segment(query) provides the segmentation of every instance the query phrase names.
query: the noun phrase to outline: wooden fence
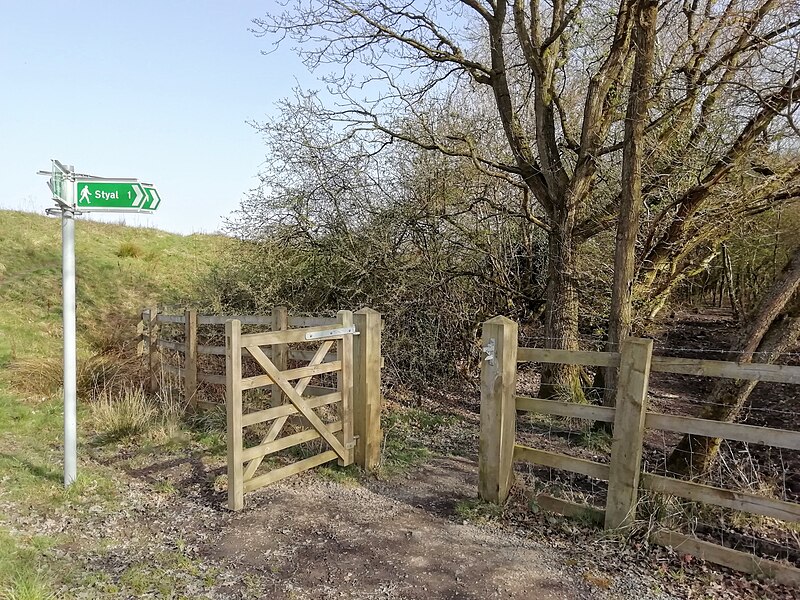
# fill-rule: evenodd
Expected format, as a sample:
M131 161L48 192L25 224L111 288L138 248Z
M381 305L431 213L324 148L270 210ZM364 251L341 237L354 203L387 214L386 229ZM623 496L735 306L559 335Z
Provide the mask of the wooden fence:
M142 319L137 328L140 340L139 353L145 356L149 371L149 385L152 392L159 390L163 372L183 380L182 397L188 408L204 409L222 405L230 395L229 370L230 360L226 360L225 329L228 323L235 321L241 326L252 326L275 332L317 327L326 328L336 326L339 317L290 316L285 307L274 307L270 315L202 315L193 309L187 309L181 314L166 314L163 309L153 307L142 311ZM380 370L384 367L380 349L382 324L381 314L367 308L352 313L355 334L352 345L353 377L352 411L353 434L358 441L354 450L354 461L368 471L374 470L379 463L381 447L380 413L382 404ZM317 358L323 365L339 360L336 347L318 358L314 351L290 348L287 342L269 345L264 354L279 370L286 371L290 362L309 362ZM200 382L220 387L220 403L201 399L198 392ZM218 356L221 373L205 373L198 367L200 356ZM313 396L328 396L338 392L336 388L309 385L306 381L305 392ZM278 384L270 382L273 407L281 406L287 397ZM214 345L199 343L198 329L201 325L213 331L212 339L218 339L221 343ZM182 327L182 340L164 338L165 326ZM265 387L257 377L242 380L244 390ZM170 364L166 353L177 354L179 364ZM240 347L240 355L250 357L250 351Z
M741 491L735 491L648 473L642 471L643 436L646 428L732 440L800 451L800 432L664 414L648 411L647 392L651 372L657 372L800 384L800 367L652 356L652 340L628 339L618 352L567 351L517 347L517 323L503 317L496 317L484 323L482 341L486 356L481 369L481 420L479 466L479 492L482 499L503 504L513 483L513 461L524 461L547 467L569 471L609 482L605 510L544 495L537 497L542 508L570 516L583 515L603 523L606 529L627 528L636 517L638 491L642 489L795 523L800 521L800 504ZM523 362L551 363L620 368L615 408L516 396L517 364ZM516 411L614 423L610 465L532 448L516 443ZM800 586L800 569L781 562L764 559L672 531L661 530L653 534L652 541L736 570L768 576L786 585Z

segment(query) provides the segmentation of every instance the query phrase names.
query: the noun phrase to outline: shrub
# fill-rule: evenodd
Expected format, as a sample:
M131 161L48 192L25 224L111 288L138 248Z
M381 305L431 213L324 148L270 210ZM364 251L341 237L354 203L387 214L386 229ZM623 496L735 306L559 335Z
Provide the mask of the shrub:
M424 256L414 250L392 249L392 239L376 239L377 231L391 238L396 224L380 222L370 229L311 240L284 230L271 239L258 243L244 242L231 248L225 264L215 271L205 288L216 295L208 300L209 309L215 312L267 313L274 305L287 305L291 314L335 315L338 309L358 309L366 306L381 312L384 320L383 349L386 360L385 377L394 383L414 387L422 379L450 378L456 373L465 375L474 371L479 359L479 328L482 321L499 313L522 319L539 309L538 290L530 290L529 297L510 299L503 288L473 277L471 273L486 273L486 279L502 278L497 270L515 271L516 249L503 256L502 267L496 267L483 256L457 251L450 247L431 250Z

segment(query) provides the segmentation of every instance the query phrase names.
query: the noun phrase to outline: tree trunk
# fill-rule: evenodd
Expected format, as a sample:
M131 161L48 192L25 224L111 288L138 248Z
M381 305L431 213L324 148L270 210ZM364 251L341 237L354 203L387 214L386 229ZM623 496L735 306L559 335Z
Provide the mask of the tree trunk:
M742 314L738 304L734 278L733 274L732 263L729 253L725 244L722 244L722 254L724 273L724 277L727 283L728 296L731 307L732 315L735 321L739 321Z
M636 54L630 88L624 131L622 174L622 188L617 228L611 306L610 310L607 351L618 351L621 344L630 334L633 316L632 303L632 287L635 271L635 249L643 204L642 193L642 166L645 125L648 119L648 109L655 44L658 4L652 0L640 0L636 13L633 36ZM611 407L615 404L618 373L616 368L608 368L605 374L604 404Z
M546 294L547 302L545 312L545 347L569 350L578 350L578 326L579 304L575 281L575 274L577 267L577 256L573 231L575 219L568 211L560 211L558 227L553 227L548 236L548 282ZM544 365L543 371L540 398L560 398L566 400L581 402L585 401L581 383L581 368L576 366L556 364Z
M702 436L685 435L667 460L667 472L690 477L699 477L708 473L720 448L721 439ZM708 404L698 417L706 419L730 422L735 420L757 383L756 381L723 379L716 384L710 396ZM758 348L760 362L771 364L794 345L800 336L800 313L794 316L784 315L774 321Z
M750 325L744 329L732 347L732 351L740 354L739 363L753 363L753 355L757 352L761 362L771 364L796 342L800 334L800 296L795 297L800 287L800 246L798 246L789 262L760 305ZM686 435L667 459L667 470L676 474L696 477L706 473L716 457L720 443L720 439ZM741 380L721 380L715 385L705 409L699 414L701 418L731 422L736 418L757 383Z
M643 285L638 286L636 297L649 299L644 303L644 311L649 319L655 319L665 306L679 284L706 270L708 266L717 256L716 250L711 250L700 262L687 261L679 265L670 273L664 275L663 279L655 282L648 288ZM691 293L689 297L690 303L694 304L694 298Z

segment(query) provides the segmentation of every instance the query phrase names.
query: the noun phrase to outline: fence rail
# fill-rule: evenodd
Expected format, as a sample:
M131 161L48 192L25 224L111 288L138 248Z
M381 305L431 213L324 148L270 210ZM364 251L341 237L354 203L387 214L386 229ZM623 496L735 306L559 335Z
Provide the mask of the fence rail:
M617 352L587 352L517 347L517 324L503 316L484 322L482 346L489 350L481 370L481 423L479 465L479 490L483 500L499 503L505 502L511 485L514 461L522 461L575 473L609 482L605 510L541 494L538 498L542 507L569 516L584 515L595 521L602 521L607 529L626 528L635 520L639 488L721 507L791 522L800 522L800 504L741 491L736 491L649 473L642 471L643 433L648 429L719 438L800 451L800 432L653 412L647 410L647 390L651 371L656 372L794 384L800 382L800 367L659 356L652 356L652 340L628 339ZM620 368L616 407L588 405L516 395L517 364L524 362L551 363ZM610 463L606 464L516 444L516 411L613 423L614 429ZM728 567L755 574L767 574L788 585L800 586L800 569L685 536L676 532L661 531L652 538L657 543L680 546L684 551Z
M652 356L651 371L656 372L723 378L791 384L800 384L800 367L795 366L738 362L663 356ZM620 367L620 352L576 351L520 347L517 351L517 362L530 362L605 367Z
M150 379L150 390L155 391L159 384L159 373L163 371L183 380L184 399L188 405L204 408L214 405L210 402L196 400L199 382L223 387L226 383L224 374L198 371L198 356L226 356L225 345L198 344L198 326L224 327L227 320L237 320L243 325L262 325L283 330L291 328L328 327L336 323L338 319L331 317L286 316L284 323L282 319L286 312L285 307L276 307L271 315L202 315L188 308L183 314L166 314L156 307L142 310L142 319L136 329L140 340L139 353L149 355ZM161 337L161 325L184 325L183 341ZM286 360L310 362L314 353L310 351L283 348ZM160 359L164 350L181 355L182 367L166 363ZM336 361L336 353L334 349L321 360L327 364ZM260 381L250 382L251 387L263 387ZM268 348L265 353L272 359L272 349ZM243 356L249 356L246 350L242 349ZM266 385L273 385L270 380Z
M224 326L227 320L238 320L243 325L272 325L274 316L270 315L197 315L197 325L209 325ZM328 326L337 323L336 317L315 317L296 316L288 318L288 328L303 328L317 326ZM166 314L159 312L156 320L160 323L181 324L186 324L186 315L176 314ZM144 309L143 314L149 315L150 309Z

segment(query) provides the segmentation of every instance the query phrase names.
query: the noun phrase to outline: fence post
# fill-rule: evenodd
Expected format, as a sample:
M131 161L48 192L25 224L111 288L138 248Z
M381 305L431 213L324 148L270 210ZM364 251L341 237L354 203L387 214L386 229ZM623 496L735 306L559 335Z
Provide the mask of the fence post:
M137 357L143 357L146 346L145 339L146 336L145 331L146 324L149 319L149 309L143 309L141 313L141 319L137 324L136 331L138 343L136 347Z
M346 450L346 458L338 461L340 466L347 466L353 463L354 459L353 395L353 335L347 335L337 341L337 356L341 364L341 368L337 375L337 387L341 395L342 443ZM353 313L348 310L342 310L337 313L338 322L341 327L350 327L353 323Z
M355 450L355 463L370 473L377 467L380 457L382 433L380 420L382 399L381 394L381 314L369 308L363 308L353 314L353 318L358 334L353 340L353 413L354 435L358 438Z
M185 401L188 406L196 407L197 377L197 313L196 309L186 309L184 315L185 315L184 374L184 385Z
M504 503L511 487L513 471L513 458L516 424L516 403L515 399L517 364L517 344L518 328L517 323L505 317L497 316L483 323L482 345L485 356L481 364L481 392L479 458L479 495L485 501L500 504Z
M278 370L283 371L287 369L288 357L288 346L285 344L274 344L271 346L272 354L271 359L273 363ZM272 331L288 330L288 314L286 306L275 306L272 311ZM272 407L280 406L286 402L286 400L283 393L277 385L273 383L271 395L271 403Z
M158 349L157 345L158 339L157 323L158 309L157 305L149 308L148 331L148 356L149 380L149 391L154 394L158 388L158 378L159 374L158 363Z
M242 367L241 322L237 320L227 320L225 326L226 378L227 464L228 504L229 509L236 511L243 509L243 465L242 454L243 448L242 415Z
M641 467L644 426L647 404L647 395L653 344L652 339L628 338L622 344L620 350L620 366L616 402L610 470L605 519L605 529L618 529L628 527L636 517L636 508Z

